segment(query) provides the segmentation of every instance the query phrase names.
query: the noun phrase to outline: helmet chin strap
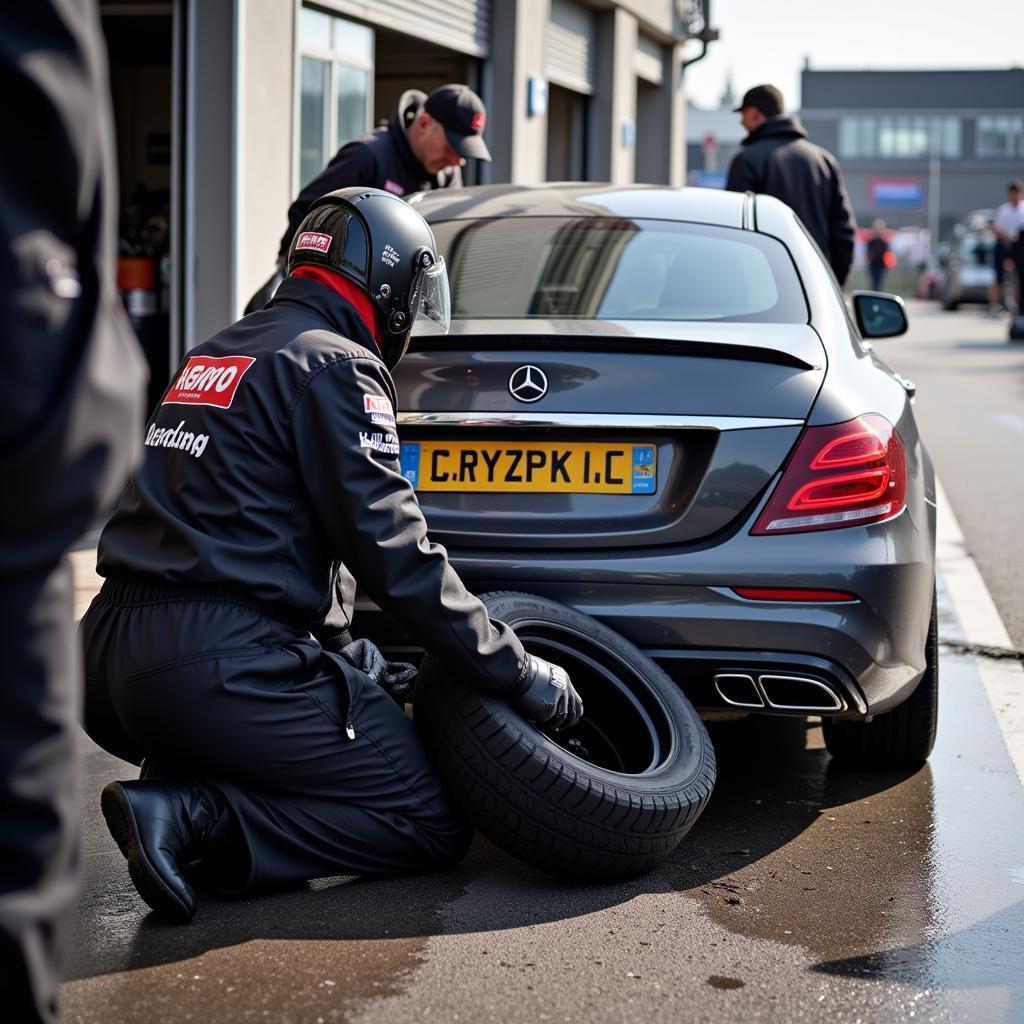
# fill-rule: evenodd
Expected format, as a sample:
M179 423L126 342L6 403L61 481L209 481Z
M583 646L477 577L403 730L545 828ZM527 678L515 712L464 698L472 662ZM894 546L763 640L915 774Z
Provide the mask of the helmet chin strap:
M359 318L370 334L382 356L386 356L386 346L383 339L377 311L368 295L359 287L340 274L324 267L309 264L296 267L291 276L313 280L333 290L352 306ZM404 351L404 344L399 358Z

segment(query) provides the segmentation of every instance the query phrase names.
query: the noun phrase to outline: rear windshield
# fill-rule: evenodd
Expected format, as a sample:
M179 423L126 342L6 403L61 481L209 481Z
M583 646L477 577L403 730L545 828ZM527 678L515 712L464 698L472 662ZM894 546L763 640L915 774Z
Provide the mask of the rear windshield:
M669 221L590 217L519 217L433 223L432 228L449 267L453 319L570 318L607 320L808 322L808 312L796 271L786 249L775 239L748 231Z

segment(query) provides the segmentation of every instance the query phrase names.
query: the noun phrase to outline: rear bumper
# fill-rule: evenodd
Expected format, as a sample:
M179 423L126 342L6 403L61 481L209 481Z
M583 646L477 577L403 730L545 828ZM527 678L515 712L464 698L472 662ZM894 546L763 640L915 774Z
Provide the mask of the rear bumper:
M905 700L925 670L925 647L934 583L934 512L925 507L924 523L915 523L908 510L890 522L863 527L786 536L751 537L746 530L703 550L669 551L654 548L625 555L537 552L532 556L451 552L452 562L472 591L521 590L556 599L606 623L658 661L700 708L727 707L714 688L715 673L733 671L798 673L824 682L846 698L836 716L857 717L883 712ZM857 596L857 601L821 604L746 600L730 590L737 586L779 586L844 590ZM369 606L361 605L357 628L374 636L395 638L395 627Z

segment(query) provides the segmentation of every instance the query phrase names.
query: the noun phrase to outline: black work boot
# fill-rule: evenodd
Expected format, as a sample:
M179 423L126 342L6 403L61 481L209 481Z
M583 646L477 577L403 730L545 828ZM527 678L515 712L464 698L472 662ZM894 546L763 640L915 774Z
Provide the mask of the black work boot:
M221 793L212 786L147 779L136 781L109 783L101 793L101 807L110 832L127 860L130 877L140 895L153 910L183 923L190 922L196 910L196 897L182 870L190 859L228 848L232 833L232 815Z

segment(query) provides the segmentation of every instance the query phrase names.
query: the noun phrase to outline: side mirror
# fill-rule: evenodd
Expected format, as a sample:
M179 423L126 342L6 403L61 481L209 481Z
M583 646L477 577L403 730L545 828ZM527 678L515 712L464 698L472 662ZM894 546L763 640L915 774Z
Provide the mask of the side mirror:
M852 296L852 301L857 325L863 337L867 339L877 339L896 336L904 334L908 328L908 322L903 302L898 296L884 293L867 291L855 291Z

